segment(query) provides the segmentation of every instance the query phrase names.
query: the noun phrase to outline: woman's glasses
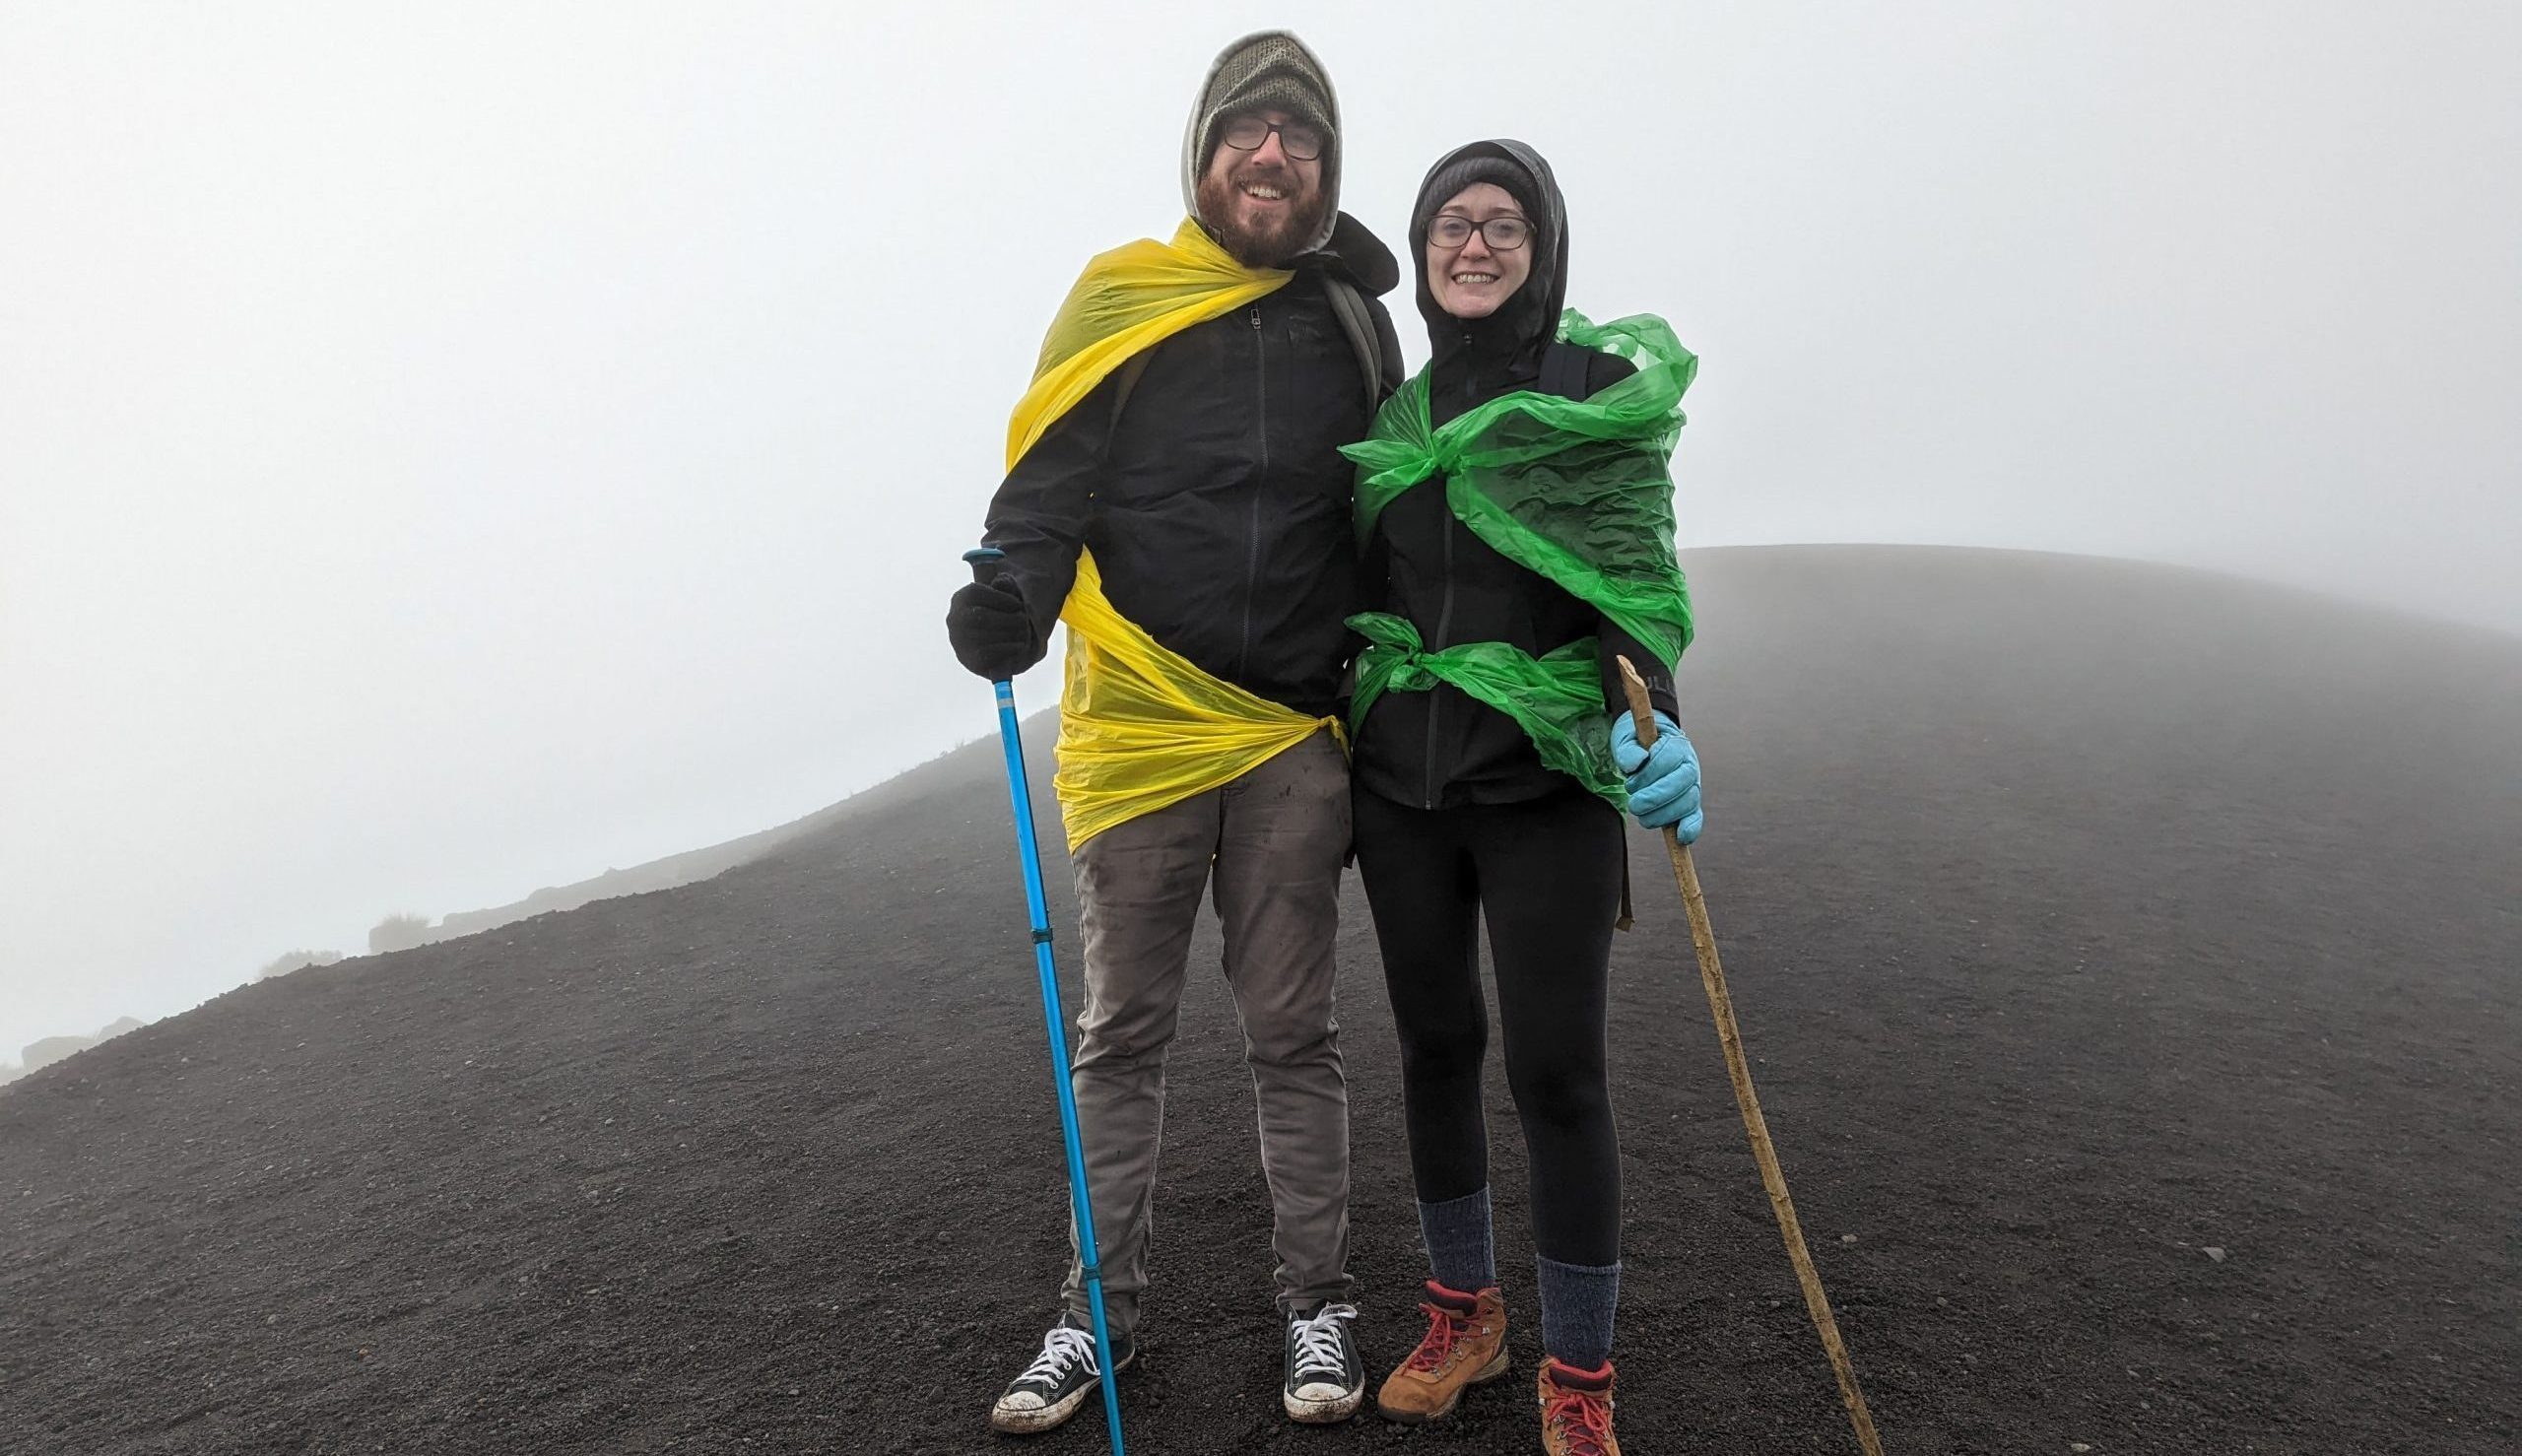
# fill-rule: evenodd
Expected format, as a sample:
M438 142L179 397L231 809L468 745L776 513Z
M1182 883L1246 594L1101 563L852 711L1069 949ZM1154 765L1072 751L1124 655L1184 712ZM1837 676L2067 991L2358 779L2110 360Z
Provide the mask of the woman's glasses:
M1328 139L1321 130L1301 122L1272 123L1260 116L1238 116L1225 124L1222 135L1227 145L1245 152L1258 151L1273 132L1278 133L1286 157L1295 161L1317 160L1321 155Z
M1430 223L1427 235L1430 242L1446 249L1458 248L1466 244L1476 231L1480 233L1490 248L1502 251L1520 248L1530 239L1532 229L1527 219L1510 215L1495 216L1477 224L1467 218L1452 214L1439 214Z

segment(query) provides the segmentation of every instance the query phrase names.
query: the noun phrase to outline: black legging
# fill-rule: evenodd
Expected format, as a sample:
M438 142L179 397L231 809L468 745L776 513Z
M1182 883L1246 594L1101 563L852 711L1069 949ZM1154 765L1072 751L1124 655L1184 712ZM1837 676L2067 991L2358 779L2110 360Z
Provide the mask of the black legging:
M1476 920L1486 918L1497 990L1505 1065L1529 1156L1532 1219L1537 1253L1560 1263L1603 1267L1619 1260L1620 1165L1607 1070L1607 975L1625 853L1622 818L1602 800L1574 786L1538 801L1427 811L1402 806L1361 788L1354 796L1357 856L1378 935L1401 1048L1406 1118L1417 1195L1429 1204L1474 1194L1489 1182L1480 1084L1489 1031L1478 968Z

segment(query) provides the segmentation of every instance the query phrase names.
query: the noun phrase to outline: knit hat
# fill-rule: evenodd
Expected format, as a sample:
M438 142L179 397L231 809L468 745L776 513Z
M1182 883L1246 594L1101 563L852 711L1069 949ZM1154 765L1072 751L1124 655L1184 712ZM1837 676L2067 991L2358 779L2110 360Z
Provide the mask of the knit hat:
M1422 244L1436 212L1467 187L1482 183L1493 184L1508 192L1537 227L1547 222L1547 212L1539 198L1534 177L1524 167L1500 155L1457 155L1428 175L1421 190L1418 209L1411 221L1412 230Z
M1291 32L1266 30L1241 38L1221 52L1203 83L1185 133L1183 180L1185 208L1198 218L1198 182L1214 155L1223 121L1239 113L1277 109L1321 128L1328 139L1320 161L1325 219L1320 233L1305 243L1307 252L1326 243L1337 218L1340 150L1338 109L1334 90L1319 60Z

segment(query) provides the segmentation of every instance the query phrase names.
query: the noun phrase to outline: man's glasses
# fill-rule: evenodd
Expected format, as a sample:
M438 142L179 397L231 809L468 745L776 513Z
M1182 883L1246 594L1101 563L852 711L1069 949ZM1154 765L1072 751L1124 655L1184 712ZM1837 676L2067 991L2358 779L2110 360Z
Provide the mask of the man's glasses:
M1427 235L1430 242L1449 250L1466 245L1475 231L1481 234L1490 248L1502 251L1520 248L1530 239L1532 229L1527 219L1510 215L1494 216L1477 225L1467 218L1451 214L1439 214L1430 223Z
M1234 118L1225 125L1222 136L1227 145L1247 152L1258 151L1273 132L1278 133L1285 155L1295 162L1319 159L1328 140L1321 130L1301 122L1272 123L1261 117L1247 115Z

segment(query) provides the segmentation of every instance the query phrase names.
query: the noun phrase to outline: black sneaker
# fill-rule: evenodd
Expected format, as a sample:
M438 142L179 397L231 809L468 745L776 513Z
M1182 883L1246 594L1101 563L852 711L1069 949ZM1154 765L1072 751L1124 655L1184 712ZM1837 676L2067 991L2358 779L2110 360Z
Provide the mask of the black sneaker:
M998 1398L989 1416L992 1428L1004 1433L1020 1434L1046 1431L1068 1421L1092 1398L1097 1398L1100 1381L1094 1333L1063 1323L1046 1332L1039 1356ZM1120 1356L1113 1367L1116 1373L1128 1366L1135 1355L1130 1343L1115 1341Z
M1292 1316L1287 1322L1283 1405L1291 1420L1306 1423L1330 1423L1348 1420L1361 1407L1366 1381L1351 1328L1359 1310L1348 1304L1326 1303L1309 1316Z

